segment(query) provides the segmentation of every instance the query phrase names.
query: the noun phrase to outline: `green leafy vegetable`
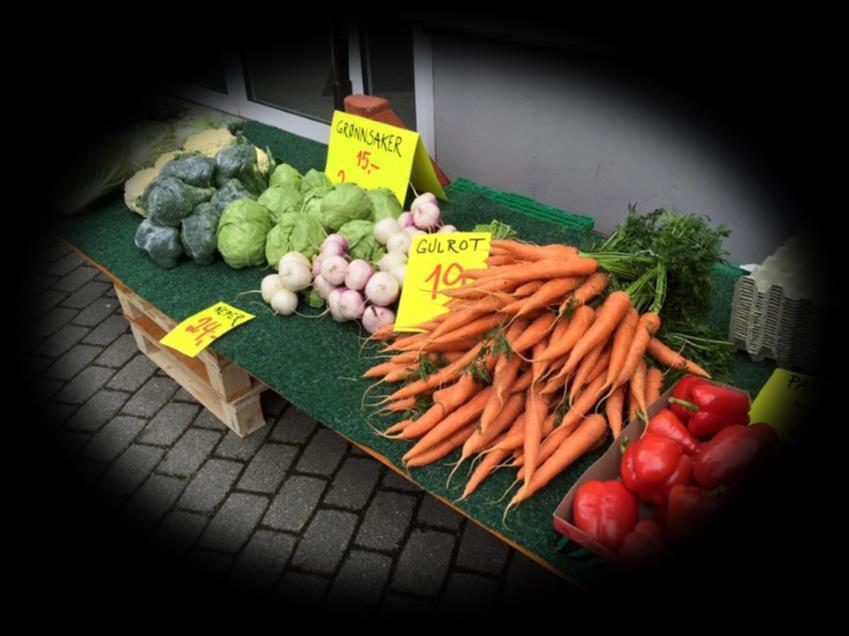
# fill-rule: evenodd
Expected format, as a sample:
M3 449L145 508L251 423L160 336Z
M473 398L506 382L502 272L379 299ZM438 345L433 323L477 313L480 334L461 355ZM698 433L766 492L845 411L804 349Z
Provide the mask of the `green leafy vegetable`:
M290 251L298 251L310 259L318 253L325 234L321 224L314 219L299 213L282 214L277 225L272 228L267 237L265 249L266 260L269 266L276 270L281 257Z
M403 211L402 207L395 196L387 187L374 190L368 191L367 195L370 201L372 212L371 220L376 223L386 218L392 218L397 219Z
M158 226L152 223L150 219L144 219L137 229L135 236L135 245L146 252L153 261L162 268L170 269L176 266L183 250L180 240L180 233L176 228Z
M293 188L300 192L300 189L303 177L295 168L288 164L283 163L277 166L274 170L269 179L269 185L273 187L278 187Z
M179 179L185 183L195 186L202 187L210 187L213 183L216 167L215 161L201 155L196 155L170 161L163 166L160 171L160 175L165 176L171 176Z
M220 214L231 202L243 199L254 199L257 197L246 189L238 179L230 179L222 186L215 193L210 200L210 202Z
M272 217L272 222L278 223L283 214L296 213L300 211L302 202L302 198L300 192L296 189L289 186L271 186L258 197L257 201L270 210Z
M216 155L215 159L217 167L217 181L219 186L223 186L229 179L237 178L248 191L258 196L267 188L267 180L261 173L257 166L257 156L255 147L247 144L238 144L221 149Z
M199 203L209 200L216 191L212 188L198 188L184 183L175 177L165 176L159 176L148 185L141 198L141 206L147 213L148 217L155 225L176 227L180 226L180 221L191 213L192 209Z
M199 206L193 213L181 221L182 228L180 236L183 249L188 256L197 263L202 265L211 264L214 260L217 247L217 240L216 236L218 219L213 207L207 208L208 211L198 210Z
M371 206L369 198L364 190L355 184L349 183L342 183L334 186L323 198L321 202L320 215L322 225L329 231L336 232L346 223L353 220L368 220L371 216Z
M303 177L300 186L301 193L305 195L313 190L326 188L332 185L328 177L322 172L311 168Z
M266 238L271 228L270 212L263 206L252 199L242 199L230 203L222 214L217 231L217 246L227 264L235 269L251 266L259 266L265 264L265 252Z
M374 222L363 220L353 220L343 225L338 231L347 240L350 256L355 259L362 259L374 264L386 253L384 247L378 243L374 235Z
M518 235L510 226L497 220L493 220L488 224L480 224L475 226L472 231L477 232L490 232L492 235L492 240L509 240L514 238Z

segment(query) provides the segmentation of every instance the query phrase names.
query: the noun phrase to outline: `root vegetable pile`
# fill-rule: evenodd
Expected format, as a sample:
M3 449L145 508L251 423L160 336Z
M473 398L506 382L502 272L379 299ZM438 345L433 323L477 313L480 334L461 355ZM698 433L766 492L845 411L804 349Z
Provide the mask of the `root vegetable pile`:
M376 331L371 338L381 341L386 360L366 371L363 377L405 383L380 401L381 412L398 413L398 420L381 434L413 443L402 458L407 467L426 466L461 448L460 463L477 455L478 461L459 499L467 499L494 470L506 466L518 470L514 494L504 513L542 489L583 455L605 444L609 428L615 438L631 411L642 414L662 390L663 370L671 368L708 377L709 373L658 339L663 291L650 275L658 271L651 262L624 287L612 284L623 279L624 266L643 262L645 257L615 259L611 254L582 253L567 245L538 246L510 240L493 240L487 269L467 271L468 285L450 291L449 311L418 327L425 331L411 335L393 333L390 324Z

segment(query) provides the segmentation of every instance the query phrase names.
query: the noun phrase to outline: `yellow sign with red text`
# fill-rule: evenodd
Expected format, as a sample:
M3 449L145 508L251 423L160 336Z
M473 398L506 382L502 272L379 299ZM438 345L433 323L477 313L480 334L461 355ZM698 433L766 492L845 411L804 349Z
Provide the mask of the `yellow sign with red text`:
M450 300L444 291L462 286L465 282L463 273L469 269L487 268L486 262L490 249L491 232L459 232L453 233L421 235L414 237L410 249L394 331L417 332L417 325L428 321L449 310L444 304Z
M229 331L256 317L223 302L219 302L214 305L185 319L163 337L159 342L190 357L195 357L215 340Z
M417 192L430 192L442 199L447 198L438 180L425 147L418 133L336 110L332 119L325 173L333 183L353 182L366 189L389 188L403 207L409 182Z

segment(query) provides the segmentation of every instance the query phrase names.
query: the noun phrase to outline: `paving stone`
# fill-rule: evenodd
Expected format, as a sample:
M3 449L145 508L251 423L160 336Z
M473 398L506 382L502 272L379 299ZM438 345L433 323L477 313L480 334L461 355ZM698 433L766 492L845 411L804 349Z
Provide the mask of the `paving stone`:
M176 383L172 380L164 378L159 378L153 377L123 406L122 412L127 414L150 418L166 404L176 389Z
M83 340L87 344L92 344L102 346L107 346L129 330L129 325L125 318L121 315L113 315L105 320L92 330L88 336Z
M96 364L116 368L122 367L135 355L139 352L138 348L131 334L124 334L117 339L110 345L105 350L96 360Z
M422 491L421 487L409 480L401 476L393 470L386 468L381 487L396 490L413 493L418 493Z
M204 462L220 439L220 434L212 431L190 429L169 449L164 459L157 468L158 472L175 475L187 476L196 472Z
M215 451L216 455L223 457L245 461L250 460L256 452L263 444L269 432L270 427L266 426L251 434L245 438L241 438L231 431L226 435Z
M295 544L295 538L281 533L264 530L257 530L253 535L240 556L232 573L232 577L239 585L266 590L271 588L276 582L290 556Z
M280 416L289 405L289 404L282 396L271 390L264 392L261 396L261 403L263 411L266 415L276 418Z
M204 408L200 412L192 424L193 427L197 427L219 431L229 431L230 429L210 411Z
M370 455L362 450L358 447L352 444L351 445L348 451L348 455L352 457L370 457Z
M47 291L55 282L59 280L59 277L43 273L41 273L30 278L29 282L33 292L40 293Z
M456 561L457 565L479 572L494 575L500 574L504 567L510 551L509 546L473 522L469 522L464 529Z
M103 462L83 459L76 457L73 461L71 466L70 475L84 487L92 487L101 478L108 468L108 464Z
M380 608L379 615L384 618L412 619L421 618L429 619L435 615L436 607L432 602L395 594L391 594L386 596Z
M26 315L31 318L40 319L31 327L26 328L27 331L36 335L49 335L54 329L45 334L42 331L50 328L50 323L57 325L56 329L62 326L67 321L55 323L59 319L55 316L45 321L45 315L53 309L69 296L67 293L53 290L43 290L45 291L35 292L39 295L27 299L25 306ZM54 311L66 313L59 309Z
M101 489L112 494L121 495L130 495L144 482L162 458L164 451L158 448L134 444L127 448L124 452L110 467L99 484Z
M107 386L113 389L133 392L139 389L154 373L157 367L148 357L142 354L138 354L118 371L112 378Z
M196 549L191 552L189 556L189 566L206 582L220 583L225 584L234 560L232 556L206 550Z
M61 303L65 306L76 309L83 309L87 307L94 301L103 295L110 286L109 284L95 281L91 281L84 285L73 293Z
M93 432L98 430L107 422L112 419L121 407L129 398L129 394L103 389L98 391L81 407L76 412L68 421L67 426L74 429Z
M294 407L289 407L282 415L275 426L271 438L275 441L303 444L318 427L318 423L312 418L301 411Z
M499 608L498 597L498 583L495 579L459 572L453 572L449 578L445 593L442 598L439 607L439 614L446 618L458 618L462 619L477 618L488 618L497 613Z
M65 326L68 325L78 312L77 310L63 307L55 307L35 322L25 326L24 331L31 335L42 337L47 337L55 333Z
M63 276L54 284L52 288L59 291L68 292L74 292L85 284L93 279L97 273L97 269L90 266L81 266Z
M77 344L69 350L44 371L44 376L61 380L66 381L70 380L89 365L103 351L100 348L87 345Z
M324 504L360 511L367 502L380 476L381 466L377 461L369 458L358 458L348 457L332 480L330 489L324 500Z
M38 401L44 401L53 396L67 385L60 381L40 377L28 383L27 390L28 394Z
M505 577L502 601L504 609L509 613L531 610L535 608L550 608L556 603L563 603L565 599L573 598L576 590L572 588L562 579L517 551L513 550L511 560Z
M63 426L72 415L78 408L76 405L61 404L56 402L50 401L43 406L44 418L49 425L53 427Z
M71 322L75 324L90 327L95 327L108 317L114 313L119 306L118 302L113 298L102 296L89 304L81 311L77 315Z
M87 446L83 449L82 456L86 458L110 462L120 455L142 429L145 422L139 418L119 416L110 420L100 431L95 434Z
M398 561L392 582L392 587L400 591L419 595L435 597L439 592L448 571L456 539L452 535L439 531L415 529L410 535L404 546Z
M83 327L72 325L65 325L42 342L38 347L33 350L35 354L54 358L58 358L90 333L89 330Z
M156 529L154 535L154 542L157 547L172 553L182 553L188 550L195 542L208 522L208 518L203 515L181 511L170 511Z
M463 519L462 515L453 510L445 504L429 494L425 494L418 512L417 521L425 525L456 531L458 530Z
M198 407L193 405L178 403L169 403L164 406L150 422L138 440L144 443L165 446L170 446L180 437L189 426L197 413Z
M197 400L187 391L181 387L177 391L177 393L172 397L172 401L179 401L191 403L198 404Z
M183 480L154 474L139 488L131 498L123 511L124 517L131 522L136 530L144 532L149 530L158 523L175 502L179 496L184 486Z
M90 439L90 435L82 432L70 431L65 430L54 433L55 437L52 440L52 447L62 458L69 458L77 454L81 449Z
M207 513L219 506L230 490L242 468L241 464L235 462L213 459L209 459L190 482L179 501L178 506L189 510Z
M49 245L38 251L38 259L47 262L53 262L69 254L70 252L66 245L59 241L54 241Z
M31 381L42 374L45 369L55 362L53 359L47 357L31 355L26 355L24 358L24 381Z
M301 456L297 464L297 471L305 473L328 476L335 471L346 452L348 443L336 433L328 429L322 429L315 434Z
M64 256L56 261L49 267L45 271L44 273L61 277L70 273L79 267L83 266L85 262L82 258L73 253L69 252Z
M265 444L252 459L242 476L238 484L239 489L269 493L275 492L285 476L298 451L297 447L281 444Z
M302 610L315 610L321 607L325 595L330 585L330 581L324 577L298 572L286 571L275 591L277 595L284 604Z
M303 536L297 548L292 561L292 565L297 568L320 574L331 574L338 566L343 557L352 536L357 520L355 515L343 512L327 510L319 510L314 517Z
M232 553L238 552L249 538L254 529L259 522L268 504L268 499L261 496L236 493L230 495L212 519L199 540L199 546Z
M327 604L330 609L344 610L346 614L363 615L372 613L379 605L384 588L389 578L392 561L390 557L370 552L353 550L347 557L333 583Z
M294 475L287 479L274 499L264 519L263 524L277 529L300 533L315 509L326 486L326 482L317 478Z
M414 496L384 491L380 491L372 500L366 512L355 541L357 545L374 549L390 551L397 549L400 545L404 535L411 523L416 503Z
M110 377L114 374L114 370L102 367L90 366L82 371L59 392L54 396L56 401L74 404L83 404L106 384Z

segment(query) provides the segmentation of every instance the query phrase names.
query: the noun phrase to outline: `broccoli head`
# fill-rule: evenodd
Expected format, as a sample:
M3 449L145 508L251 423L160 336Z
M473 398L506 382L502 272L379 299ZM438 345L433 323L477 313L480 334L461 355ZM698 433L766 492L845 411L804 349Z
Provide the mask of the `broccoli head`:
M212 186L215 174L216 165L214 160L201 155L195 155L184 158L172 160L165 164L162 168L160 174L163 176L171 176L179 179L185 183L194 186L206 188Z
M135 245L146 252L155 263L163 268L169 269L175 267L183 250L180 240L180 233L176 228L158 226L146 218L138 227L135 237Z
M166 176L160 176L151 182L144 191L141 202L142 207L147 213L149 218L155 225L164 226L178 227L182 219L189 215L194 207L201 202L208 201L215 192L214 188L200 188L186 184L174 177Z

